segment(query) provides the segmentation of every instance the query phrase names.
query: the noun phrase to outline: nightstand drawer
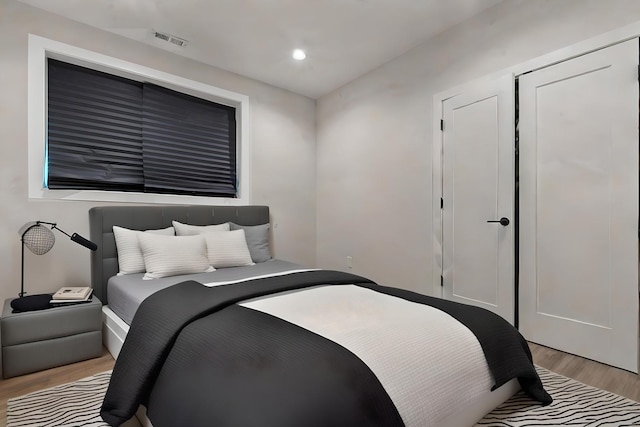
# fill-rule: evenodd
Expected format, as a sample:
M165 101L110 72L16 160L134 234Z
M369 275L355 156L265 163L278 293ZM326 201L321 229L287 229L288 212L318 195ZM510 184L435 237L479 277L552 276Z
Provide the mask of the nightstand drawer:
M2 346L4 347L37 341L62 337L93 331L101 330L101 303L97 298L93 298L92 302L78 304L35 311L16 313L11 313L10 300L5 301L1 324L1 332Z
M51 368L100 356L102 352L102 335L100 331L93 331L54 339L37 341L13 346L3 347L3 377L8 378L41 370Z
M12 313L10 300L6 300L0 323L1 336L3 377L7 378L100 356L102 349L102 305L99 299L94 297L92 302L21 313Z

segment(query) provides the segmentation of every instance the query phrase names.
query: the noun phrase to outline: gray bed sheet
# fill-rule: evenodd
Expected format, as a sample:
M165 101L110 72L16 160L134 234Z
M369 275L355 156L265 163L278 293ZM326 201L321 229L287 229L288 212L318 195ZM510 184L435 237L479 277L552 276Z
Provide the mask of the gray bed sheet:
M150 295L157 291L178 283L189 280L197 281L202 283L228 281L237 280L250 277L306 268L301 265L286 261L276 259L272 259L267 261L250 266L226 268L217 269L215 272L182 275L150 280L142 280L144 273L116 276L111 277L108 282L107 287L109 307L114 313L128 324L130 324L140 304Z

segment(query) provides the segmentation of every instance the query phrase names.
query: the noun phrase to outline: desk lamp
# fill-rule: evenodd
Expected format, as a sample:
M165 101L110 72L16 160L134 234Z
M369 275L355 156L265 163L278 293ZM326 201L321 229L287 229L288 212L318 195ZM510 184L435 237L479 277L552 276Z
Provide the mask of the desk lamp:
M24 289L24 248L26 247L33 253L37 255L42 255L48 252L53 246L55 242L55 236L52 230L55 229L69 237L73 241L93 251L97 250L97 245L89 240L75 233L71 235L58 228L56 223L52 223L43 221L33 221L24 224L19 230L18 234L21 236L22 249L21 266L21 289L18 297L11 302L11 306L15 312L30 311L46 309L50 307L51 294L39 294L26 296ZM50 225L49 229L42 224Z

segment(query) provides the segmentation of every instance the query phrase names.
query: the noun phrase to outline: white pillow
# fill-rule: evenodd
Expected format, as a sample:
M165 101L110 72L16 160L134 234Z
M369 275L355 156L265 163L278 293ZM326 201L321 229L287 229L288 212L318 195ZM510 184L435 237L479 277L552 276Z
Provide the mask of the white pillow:
M218 268L244 266L254 265L246 240L244 230L241 229L233 231L209 232L202 234L206 240L208 260L213 267Z
M230 229L229 223L218 224L214 225L200 226L185 224L176 221L172 221L172 225L173 225L176 231L176 236L185 236L201 234L205 232L216 231L229 231Z
M138 236L146 270L143 280L152 279L184 274L208 272L216 270L210 265L207 255L207 248L205 238L201 236L167 236L139 233Z
M118 275L138 273L145 272L145 266L137 235L143 233L142 231L133 230L113 225L113 229L117 250L119 270ZM175 232L173 227L169 227L164 229L150 230L144 231L149 233L174 236Z

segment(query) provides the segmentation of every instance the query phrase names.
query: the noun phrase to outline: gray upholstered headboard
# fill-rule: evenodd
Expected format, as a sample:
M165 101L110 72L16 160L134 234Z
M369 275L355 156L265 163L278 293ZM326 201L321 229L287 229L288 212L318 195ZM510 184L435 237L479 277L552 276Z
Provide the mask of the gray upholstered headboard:
M119 206L97 207L91 208L89 212L90 230L90 239L98 245L98 249L91 253L91 283L95 294L104 304L108 304L107 287L107 280L118 273L117 252L112 227L115 225L130 229L141 230L165 228L172 225L172 219L186 224L203 225L224 223L229 221L241 225L257 225L269 223L269 206L245 206L157 205L155 206Z

